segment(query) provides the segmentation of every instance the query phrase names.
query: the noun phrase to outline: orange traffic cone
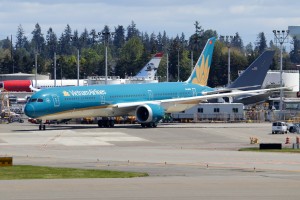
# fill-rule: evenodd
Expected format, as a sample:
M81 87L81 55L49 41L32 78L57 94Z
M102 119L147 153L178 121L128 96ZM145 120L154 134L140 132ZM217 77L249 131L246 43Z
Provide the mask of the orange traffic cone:
M288 137L287 136L285 144L290 144L290 138Z

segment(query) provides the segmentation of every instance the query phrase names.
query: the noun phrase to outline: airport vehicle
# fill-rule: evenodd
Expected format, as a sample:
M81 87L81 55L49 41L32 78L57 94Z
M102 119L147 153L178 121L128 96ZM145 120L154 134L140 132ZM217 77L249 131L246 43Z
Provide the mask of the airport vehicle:
M281 134L287 133L288 129L288 125L284 122L283 122L277 121L279 122L273 122L272 125L272 134L282 133Z
M192 120L195 121L193 122L206 120L211 121L237 121L244 120L245 118L244 109L244 105L240 103L201 103L197 105L182 112L174 113L171 114L173 120L184 121L182 120L190 121L188 120Z
M2 110L1 114L0 115L2 120L7 120L8 123L16 122L23 123L24 121L19 114L16 113L8 110Z
M145 84L106 85L79 86L69 87L51 88L39 91L32 95L30 100L25 107L25 114L29 117L41 120L39 129L45 129L45 125L42 124L42 121L56 119L82 118L85 117L104 117L104 119L98 120L98 125L107 124L113 127L112 121L109 117L130 115L134 115L142 127L156 127L158 123L163 117L167 113L179 112L188 109L202 101L210 99L228 96L234 96L253 92L270 91L279 89L270 89L247 91L243 91L228 93L209 94L216 89L206 86L211 63L213 50L215 42L215 38L210 38L207 42L196 64L192 73L187 81L183 82L169 82Z
M299 135L300 131L300 123L295 123L291 124L288 128L289 132L292 133L298 133Z

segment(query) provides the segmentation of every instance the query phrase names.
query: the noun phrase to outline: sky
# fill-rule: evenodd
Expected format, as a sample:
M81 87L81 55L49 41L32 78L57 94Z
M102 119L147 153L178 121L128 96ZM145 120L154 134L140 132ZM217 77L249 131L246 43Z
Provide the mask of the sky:
M171 37L175 37L184 33L187 40L195 31L194 22L198 21L204 30L213 29L220 35L234 35L238 32L246 46L250 41L253 45L257 40L257 35L263 31L269 44L269 40L274 40L273 30L287 30L289 26L296 26L300 25L300 0L188 0L0 0L0 39L4 39L8 36L12 35L14 42L16 35L18 26L21 25L27 37L31 38L33 29L38 22L45 37L48 29L51 27L58 37L62 34L67 25L70 25L72 31L77 30L80 34L85 28L89 31L94 28L98 33L107 24L112 30L119 25L123 25L126 28L133 21L141 32L153 33L157 34L164 31Z

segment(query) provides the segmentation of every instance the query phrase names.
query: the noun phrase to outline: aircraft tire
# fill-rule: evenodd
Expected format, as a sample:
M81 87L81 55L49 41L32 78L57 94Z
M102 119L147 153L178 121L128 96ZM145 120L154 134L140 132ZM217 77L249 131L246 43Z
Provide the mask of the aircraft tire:
M109 127L114 127L114 120L109 120Z
M101 128L103 127L103 121L102 120L98 120L98 127Z

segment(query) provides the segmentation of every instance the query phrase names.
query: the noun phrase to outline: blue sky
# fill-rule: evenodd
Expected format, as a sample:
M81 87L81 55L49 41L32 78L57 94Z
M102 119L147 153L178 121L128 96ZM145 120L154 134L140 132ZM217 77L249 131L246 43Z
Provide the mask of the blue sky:
M149 34L166 31L167 35L172 36L181 35L182 31L188 37L195 32L194 22L199 21L201 26L206 30L211 29L216 30L219 35L234 35L237 31L244 41L244 45L255 42L259 32L264 32L268 41L275 39L272 30L277 29L281 30L286 29L290 26L295 26L300 25L300 16L299 11L300 5L300 1L292 0L227 0L225 1L217 0L143 0L48 0L0 0L0 39L4 39L8 36L13 35L14 40L19 25L22 25L26 35L31 39L31 33L34 29L35 24L39 23L45 35L50 26L59 37L68 23L73 31L78 30L80 34L86 27L89 32L93 28L100 32L106 24L111 28L121 25L127 27L133 20L136 24L138 29Z

